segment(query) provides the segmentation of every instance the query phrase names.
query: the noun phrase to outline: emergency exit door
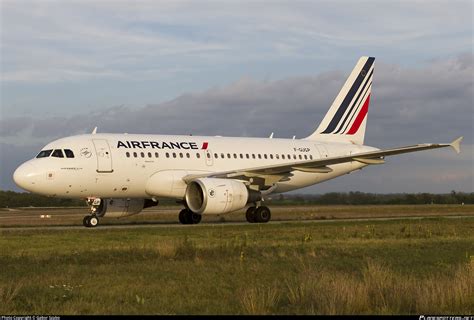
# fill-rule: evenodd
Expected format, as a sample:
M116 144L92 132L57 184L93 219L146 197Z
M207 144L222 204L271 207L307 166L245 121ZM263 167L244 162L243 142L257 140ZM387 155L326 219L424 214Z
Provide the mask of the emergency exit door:
M93 141L96 153L97 163L97 172L105 173L109 173L113 172L112 163L112 159L109 145L106 139L94 139Z

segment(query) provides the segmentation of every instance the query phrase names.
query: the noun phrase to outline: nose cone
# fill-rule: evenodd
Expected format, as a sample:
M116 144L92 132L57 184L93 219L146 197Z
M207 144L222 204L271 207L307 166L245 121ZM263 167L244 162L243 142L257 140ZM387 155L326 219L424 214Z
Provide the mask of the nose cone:
M18 167L15 171L13 175L14 182L20 187L25 190L30 191L33 189L36 182L35 176L37 176L36 167L32 164L30 162L26 162Z

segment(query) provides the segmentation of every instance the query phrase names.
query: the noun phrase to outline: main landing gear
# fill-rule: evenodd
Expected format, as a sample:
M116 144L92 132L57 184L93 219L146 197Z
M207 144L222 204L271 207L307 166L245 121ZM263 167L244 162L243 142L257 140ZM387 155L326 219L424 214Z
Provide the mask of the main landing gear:
M271 218L271 212L269 208L265 206L260 206L258 207L252 206L247 209L246 214L246 218L248 222L253 223L267 223Z
M179 214L179 220L181 224L196 224L200 223L202 216L199 214L197 214L186 208L185 207Z

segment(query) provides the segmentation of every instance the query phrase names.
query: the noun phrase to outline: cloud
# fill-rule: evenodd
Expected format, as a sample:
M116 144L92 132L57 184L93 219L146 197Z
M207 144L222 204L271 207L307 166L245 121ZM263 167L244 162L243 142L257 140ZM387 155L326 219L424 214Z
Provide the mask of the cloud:
M115 107L105 110L71 116L42 118L36 119L26 116L0 119L1 136L13 138L27 132L36 137L52 138L84 132L97 125L102 132L156 133L171 134L190 133L202 135L231 135L266 136L274 130L277 137L308 136L316 127L344 82L349 70L344 73L337 71L326 72L314 77L293 77L272 81L261 81L250 78L243 78L227 85L213 87L201 92L186 93L170 101L139 108ZM380 63L376 67L366 141L380 144L418 140L444 140L462 134L471 139L472 125L473 79L474 66L471 54L464 54L453 58L441 61L434 61L421 67L410 68Z
M105 110L71 116L34 118L26 116L0 119L0 131L4 145L10 146L7 155L10 164L22 162L25 152L11 147L21 141L34 142L36 146L64 136L88 132L97 124L100 132L167 134L180 134L266 137L273 131L276 137L290 138L294 135L301 138L311 134L323 117L350 70L325 72L313 77L293 77L272 81L262 81L249 78L243 78L227 85L218 86L199 92L186 93L170 101L139 108L116 107ZM474 67L472 54L464 54L448 59L439 59L422 66L408 67L378 63L376 67L373 90L367 128L366 143L379 147L398 146L424 142L448 142L460 135L466 136L463 145L473 145L473 79ZM459 157L452 155L446 158L444 151L434 152L392 160L383 169L371 168L365 171L378 173L357 176L353 182L346 184L335 182L335 186L344 189L356 182L363 191L404 191L406 180L414 190L444 192L446 188L473 192L473 150L472 146ZM390 181L392 187L385 187L381 181ZM446 170L442 175L436 174L441 169Z
M408 2L390 1L375 5L373 1L354 2L348 1L280 2L269 5L263 2L173 2L153 1L115 2L106 1L62 2L2 1L2 83L46 83L77 82L94 79L161 79L161 72L147 73L148 68L169 72L180 66L209 70L217 61L228 64L244 61L264 62L288 58L309 60L319 57L324 63L336 55L338 61L347 60L347 54L359 54L362 47L365 52L396 53L406 56L421 52L425 55L444 55L470 48L472 40L472 1L440 2L412 1Z

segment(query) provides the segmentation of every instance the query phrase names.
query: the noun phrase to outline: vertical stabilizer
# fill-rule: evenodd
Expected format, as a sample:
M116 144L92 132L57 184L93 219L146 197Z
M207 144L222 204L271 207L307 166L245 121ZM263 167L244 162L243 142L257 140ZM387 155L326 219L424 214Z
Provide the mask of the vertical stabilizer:
M368 111L370 100L375 58L371 57L361 57L354 68L316 131L305 139L312 140L320 140L340 142L346 142L358 144L363 144L364 140Z

